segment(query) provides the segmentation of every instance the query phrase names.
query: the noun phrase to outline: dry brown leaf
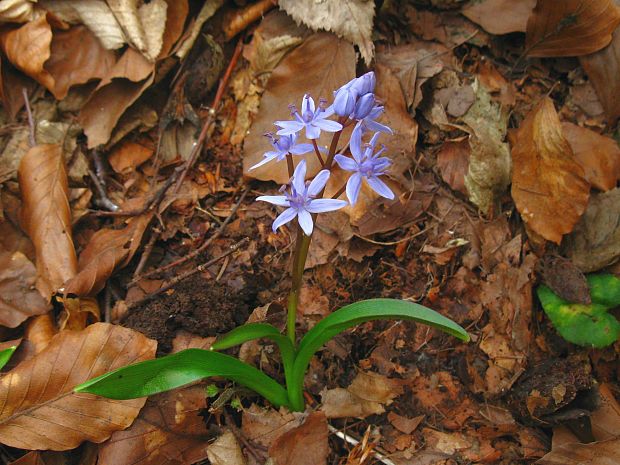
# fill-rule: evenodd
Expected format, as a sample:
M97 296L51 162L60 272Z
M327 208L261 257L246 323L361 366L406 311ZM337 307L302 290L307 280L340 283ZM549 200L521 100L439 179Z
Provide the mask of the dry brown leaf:
M526 41L525 47L528 55L534 57L551 57L587 55L599 51L608 45L612 38L612 34L620 22L620 11L613 0L566 0L559 2L552 0L538 0L537 4L527 22Z
M617 465L620 461L620 437L603 441L586 444L576 443L565 444L554 449L536 462L537 465Z
M327 33L316 33L307 38L303 43L284 58L272 73L262 98L259 111L244 142L244 175L261 180L271 180L283 185L289 180L286 164L277 164L271 163L250 172L247 169L260 161L264 153L272 148L263 134L275 131L274 120L290 120L289 104L293 103L299 107L304 94L308 93L316 100L321 97L332 99L332 92L354 77L355 67L355 54L352 46L345 41L337 39L334 35ZM309 175L316 173L320 167L315 155L311 154L307 158ZM318 145L327 145L332 139L323 132Z
M359 47L361 55L368 66L371 62L374 54L374 45L371 38L373 26L374 12L375 7L374 2L363 0L325 0L318 2L311 0L280 0L278 6L299 23L303 23L314 30L326 30L346 39Z
M488 32L492 34L505 34L513 32L525 32L528 19L532 11L536 4L536 0L480 0L482 1L471 2L462 10L462 14L472 21L480 25Z
M247 461L235 436L231 431L227 431L210 445L208 447L207 452L210 464L213 465L246 465Z
M128 264L140 245L142 236L152 217L152 214L145 214L131 219L123 229L112 229L104 228L97 231L81 254L79 260L79 272L64 285L64 293L80 296L95 295L104 287L107 280L117 268L122 268Z
M242 421L242 431L247 438L265 447L270 447L274 440L286 432L299 426L303 420L302 414L298 413L291 413L284 409L277 411L273 409L267 409L259 407L255 404L251 404L250 408L244 409Z
M269 454L274 461L274 465L325 465L327 462L327 456L329 452L328 441L328 430L327 421L324 413L320 412L313 412L307 418L303 424L279 436L273 443L269 449Z
M132 330L104 323L97 323L82 331L64 331L55 336L45 350L33 358L22 363L0 380L0 442L18 448L36 450L46 449L57 450L67 450L77 447L82 441L102 442L115 431L127 428L138 414L146 399L119 401L98 397L88 394L76 394L71 390L78 384L116 368L135 362L153 358L155 353L155 342Z
M183 33L185 23L189 10L188 0L166 0L167 6L167 14L165 26L165 29L162 40L162 46L160 54L158 58L159 59L169 56L173 48Z
M205 440L207 432L204 420L200 415L201 410L206 409L206 398L203 385L190 387L161 394L149 398L145 406L129 429L115 432L99 449L99 463L107 465L158 465L162 464L173 465L188 465L204 460L207 456L207 444Z
M471 148L467 139L460 141L448 141L443 144L437 156L437 161L436 165L440 172L443 180L454 190L466 194L467 190L465 186L465 176L468 171Z
M580 57L580 62L586 73L599 98L601 104L609 121L610 125L614 125L620 116L620 79L616 79L620 74L620 29L616 29L612 36L612 41L607 47L593 54Z
M585 179L583 168L576 161L570 146L562 134L562 127L552 101L549 97L545 97L527 116L516 133L514 146L512 150L513 165L512 188L512 196L524 222L536 233L548 240L560 244L563 235L571 232L587 206L589 195L589 185Z
M50 308L47 302L35 288L36 274L36 268L28 258L20 252L0 251L0 325L14 328L31 316L46 313Z
M139 166L150 158L153 154L153 149L132 141L131 140L127 140L119 144L109 156L108 160L111 166L116 173L126 175L132 173Z
M562 122L562 128L563 134L569 143L572 149L576 159L584 169L586 179L593 186L603 191L613 189L620 178L620 148L615 140L609 137L603 136L593 131L568 122Z
M36 85L35 82L20 72L3 57L0 57L1 78L0 91L0 98L5 109L13 120L19 111L24 106L24 101L22 89L25 88L27 89L29 96Z
M19 169L19 182L23 200L22 222L35 247L37 272L37 287L44 297L49 297L77 273L77 260L72 238L71 212L68 197L68 182L64 164L62 149L59 145L48 144L33 147L22 158Z

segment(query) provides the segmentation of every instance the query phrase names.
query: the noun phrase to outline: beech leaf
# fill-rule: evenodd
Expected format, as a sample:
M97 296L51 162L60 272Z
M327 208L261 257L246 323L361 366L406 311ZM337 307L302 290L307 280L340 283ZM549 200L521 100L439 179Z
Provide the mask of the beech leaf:
M274 461L274 465L325 465L327 462L327 456L329 452L328 441L328 427L325 414L321 412L313 412L308 417L303 424L284 433L275 440L269 449L269 453Z
M0 380L0 442L13 447L35 450L47 449L56 450L66 450L76 448L82 441L103 442L115 431L127 428L133 421L146 401L145 398L126 401L120 401L73 392L73 387L91 378L128 364L154 358L156 343L139 333L129 329L104 323L96 323L81 331L63 331L55 336L45 350L19 365Z
M462 11L463 15L483 28L489 33L499 35L514 32L525 32L528 19L532 10L536 4L536 0L481 0L470 2Z
M37 287L43 296L48 298L77 273L77 260L72 237L71 213L68 196L68 182L62 148L55 144L47 144L33 147L25 154L20 163L18 174L23 201L22 218L23 224L35 247L37 272Z
M538 0L536 5L527 23L526 40L525 46L528 55L534 57L558 57L587 55L598 51L607 46L611 41L613 32L620 22L620 12L613 0L564 0L560 2L553 0Z
M523 220L531 230L545 239L560 244L563 235L571 232L587 206L590 187L584 176L584 170L576 160L569 144L562 134L562 127L552 101L549 97L545 97L526 117L514 137L515 142L512 151L513 164L512 183L512 196Z

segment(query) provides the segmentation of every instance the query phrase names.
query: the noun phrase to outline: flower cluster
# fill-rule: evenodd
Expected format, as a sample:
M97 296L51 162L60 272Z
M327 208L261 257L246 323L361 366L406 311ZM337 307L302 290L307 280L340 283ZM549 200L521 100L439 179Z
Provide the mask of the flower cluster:
M347 205L346 201L337 199L345 190L349 204L355 205L364 179L369 187L384 198L393 199L394 195L386 183L380 179L389 169L392 160L381 156L385 149L384 145L376 146L381 133L393 134L390 128L376 121L384 113L384 108L374 94L375 76L372 71L352 80L334 92L334 102L328 106L326 101L321 99L316 106L314 99L306 94L303 98L300 112L294 105L290 106L292 120L274 122L278 129L276 134L266 134L274 149L265 153L262 160L250 169L258 168L273 160L280 161L287 160L291 178L289 190L284 185L281 191L284 195L276 196L261 196L256 199L288 208L276 218L273 224L273 231L297 217L300 227L308 237L313 233L313 214L337 210ZM323 199L324 190L332 170L336 164L343 170L351 173L346 183L333 199ZM314 151L323 169L311 180L306 179L307 163L303 159L294 170L293 155L303 155ZM332 147L325 162L316 140L321 136L321 131L333 133ZM339 152L335 147L344 128L354 124L350 140ZM297 143L300 131L305 131L305 135L312 143ZM364 142L366 133L373 133L368 142ZM337 121L327 119L333 115L337 116Z

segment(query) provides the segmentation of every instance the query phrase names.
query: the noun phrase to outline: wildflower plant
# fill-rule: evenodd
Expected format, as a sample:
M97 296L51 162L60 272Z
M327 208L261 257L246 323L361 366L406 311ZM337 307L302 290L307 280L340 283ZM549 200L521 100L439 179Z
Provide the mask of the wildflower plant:
M291 273L291 289L288 296L286 334L282 334L276 327L265 323L249 323L235 329L218 339L209 350L191 349L157 359L134 364L97 377L75 388L76 392L86 392L116 399L138 398L173 389L206 377L220 376L252 389L277 407L284 406L296 411L304 410L303 382L311 357L329 340L345 330L363 322L381 319L411 320L432 326L465 341L470 340L467 332L453 321L428 308L409 301L383 298L359 301L335 311L318 323L298 341L296 330L296 319L304 269L317 215L331 212L356 203L363 183L383 198L394 199L395 195L384 179L390 168L391 160L383 155L385 147L379 144L379 137L392 134L392 129L377 121L385 110L374 93L375 77L372 71L350 81L335 92L332 105L320 98L317 105L310 95L303 95L300 111L291 104L291 120L275 122L276 134L267 134L273 148L251 170L269 163L286 162L290 180L280 191L282 195L264 195L256 198L282 209L272 225L274 232L288 224L297 231ZM260 338L270 339L279 347L284 371L285 387L256 368L220 351ZM325 198L325 187L336 165L350 176L332 198ZM309 177L305 159L296 160L297 156L313 152L322 167L316 175ZM332 133L332 140L328 150L322 150L316 143L322 132ZM338 150L338 145L344 128L353 125L349 142ZM297 142L302 133L310 142Z

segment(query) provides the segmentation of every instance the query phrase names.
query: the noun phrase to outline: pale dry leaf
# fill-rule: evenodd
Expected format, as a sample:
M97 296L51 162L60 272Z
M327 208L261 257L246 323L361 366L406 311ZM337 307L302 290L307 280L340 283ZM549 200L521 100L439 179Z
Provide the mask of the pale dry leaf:
M36 277L36 268L28 258L20 252L0 251L0 325L13 328L18 326L29 317L46 313L51 308L35 287Z
M550 97L545 97L527 116L515 134L512 152L513 163L512 184L512 196L523 220L529 228L545 239L560 244L563 235L571 232L587 206L590 187L584 176L583 168L575 159L571 147L563 135L560 121Z
M177 49L174 53L178 58L183 59L191 49L199 35L205 22L214 15L219 8L223 5L224 0L206 0L203 4L201 10L195 18L189 30L186 32L185 37L179 45Z
M102 228L95 233L79 257L79 272L71 279L64 284L64 293L80 296L95 295L102 290L108 279L116 269L126 266L132 258L140 245L143 233L150 222L153 214L144 214L129 220L127 225L121 229L114 229Z
M472 2L462 9L462 14L472 21L481 26L489 33L499 35L514 32L525 32L528 19L534 7L536 6L537 0L481 0Z
M332 32L358 46L365 63L369 65L374 55L374 45L372 41L372 32L375 9L374 0L324 0L320 2L313 0L279 0L279 7L286 11L295 21L300 22L315 30L324 30Z
M564 136L570 144L576 159L584 169L585 177L590 184L600 190L605 191L615 188L617 182L620 177L620 148L615 140L609 137L603 136L589 129L583 128L572 123L566 122L562 122L562 131Z
M61 147L53 144L35 146L22 158L19 168L19 182L23 200L22 219L23 225L35 247L37 272L37 287L42 294L48 298L77 273L77 260L72 237L71 213L68 197L68 181Z
M261 180L271 180L283 185L289 179L286 164L270 163L250 172L248 169L262 159L263 154L272 148L264 134L275 131L274 121L290 119L289 104L293 103L299 107L304 94L308 93L316 100L323 97L331 101L334 91L354 77L355 67L355 54L352 45L328 33L316 33L308 37L305 41L282 60L272 73L261 101L259 111L244 142L244 175ZM306 156L309 175L318 172L320 166L314 154ZM323 132L318 145L327 145L332 138Z
M595 53L580 57L579 60L598 96L601 104L609 121L610 125L614 125L620 116L620 79L616 79L620 72L620 29L616 29L612 36L612 41L607 47Z
M273 460L275 465L326 465L329 451L328 440L328 424L324 413L320 412L314 412L309 414L303 424L279 436L273 443L269 449L269 455Z
M0 3L0 23L22 23L30 21L33 19L34 4L36 3L36 0L2 0Z
M104 323L97 323L82 331L64 331L55 336L45 350L19 365L0 380L0 441L4 444L23 449L39 450L43 449L66 450L76 448L82 441L103 442L115 431L127 428L133 421L146 401L146 398L122 401L107 399L88 394L74 394L73 388L86 380L122 366L154 357L156 343L136 331Z
M207 454L211 465L246 465L247 461L235 436L231 431L227 431L223 434L207 448Z
M207 446L205 439L207 431L204 419L199 413L207 407L204 386L191 386L150 397L133 424L128 429L114 432L109 440L99 446L99 463L107 465L190 465L206 459L211 446Z
M590 54L599 51L608 45L612 38L612 34L620 22L620 11L613 0L566 0L559 2L552 0L538 0L537 4L527 22L526 39L525 48L528 55L534 57L544 57L577 56Z
M140 20L138 10L141 2L138 0L106 0L107 4L121 28L125 36L128 43L142 54L146 55L148 50L144 28ZM163 24L161 30L163 34Z
M142 4L138 11L139 19L145 34L145 55L149 60L154 61L159 55L163 48L164 30L166 29L167 11L168 5L165 0L154 0L150 2Z

